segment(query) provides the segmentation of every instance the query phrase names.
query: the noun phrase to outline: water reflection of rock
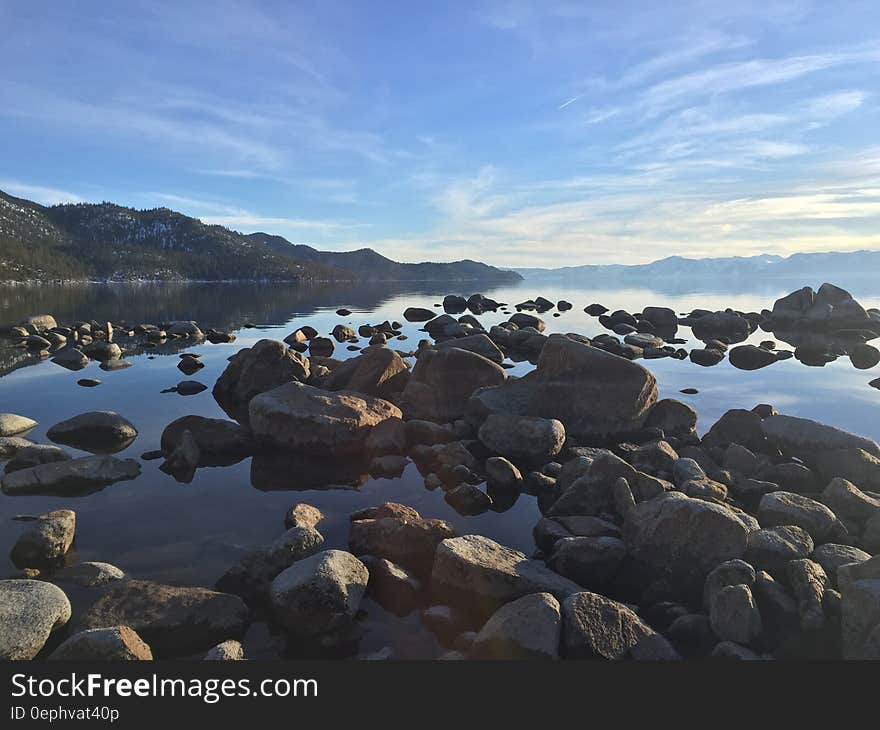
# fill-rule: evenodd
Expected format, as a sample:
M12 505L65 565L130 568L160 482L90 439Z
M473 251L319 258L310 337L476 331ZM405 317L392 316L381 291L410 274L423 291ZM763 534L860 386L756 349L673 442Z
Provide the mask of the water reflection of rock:
M356 488L366 484L369 479L367 459L351 458L341 459L313 456L296 455L274 452L259 452L251 460L251 484L257 489L264 491L324 489L347 489Z

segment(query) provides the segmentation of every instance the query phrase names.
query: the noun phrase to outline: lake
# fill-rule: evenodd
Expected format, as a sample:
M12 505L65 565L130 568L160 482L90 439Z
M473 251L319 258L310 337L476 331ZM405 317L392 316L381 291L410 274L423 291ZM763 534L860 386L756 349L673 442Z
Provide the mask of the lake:
M129 418L139 430L138 439L117 456L134 458L159 447L160 432L173 420L188 413L226 419L209 390L232 354L264 337L281 340L298 327L309 324L325 335L339 322L353 326L399 320L408 306L432 308L446 293L469 295L478 289L474 284L378 284L301 287L257 284L105 285L58 287L8 287L0 289L0 323L14 323L31 314L52 313L59 322L96 319L134 323L194 318L202 328L232 329L238 337L232 344L177 345L139 354L124 354L134 367L105 373L94 362L76 373L5 346L0 351L0 411L27 415L40 423L27 437L44 444L46 430L57 421L91 410L114 410ZM350 513L387 501L405 502L425 516L448 519L461 534L480 533L529 554L535 550L531 531L540 514L533 497L524 494L507 510L463 518L444 501L442 490L429 491L411 462L400 479L359 479L359 485L316 485L299 473L275 473L248 458L230 466L200 468L191 483L179 483L158 469L160 461L141 461L143 471L137 480L118 483L90 495L71 497L0 497L0 573L15 572L8 553L24 526L11 517L69 507L77 512L77 534L67 563L89 560L113 563L135 578L209 587L248 550L266 544L282 533L285 510L297 502L313 504L327 516L319 526L328 547L346 549ZM784 413L812 418L880 440L879 391L868 386L878 370L859 371L843 356L825 367L807 367L793 358L753 372L737 371L727 360L709 369L674 359L639 361L657 376L661 397L675 397L692 405L701 414L697 429L703 434L724 411L768 402ZM764 282L756 286L665 283L660 290L634 287L599 288L549 282L524 281L518 285L479 289L484 295L512 304L541 295L553 301L565 299L575 306L560 316L542 315L549 332L576 332L591 336L606 330L582 309L593 301L633 312L650 305L667 306L681 313L697 308L755 311L771 307L775 299L806 283L816 288L821 282ZM418 611L400 618L365 599L361 654L390 646L396 658L428 658L445 651L421 624ZM251 658L277 657L281 640L262 622L253 624L243 642ZM856 281L849 288L864 307L880 306L880 285ZM198 352L205 367L190 378L177 369L179 351ZM202 381L209 389L190 397L160 392L187 379ZM406 340L389 345L411 351L425 335L419 324L403 322ZM499 311L477 317L487 330L508 317ZM687 349L697 346L688 328L678 329ZM77 379L100 378L100 387L78 387ZM533 366L517 362L509 372L522 375ZM756 344L773 336L759 330L748 339ZM341 306L353 312L347 317L334 314ZM336 358L353 355L337 345ZM681 395L682 388L697 388L697 395Z

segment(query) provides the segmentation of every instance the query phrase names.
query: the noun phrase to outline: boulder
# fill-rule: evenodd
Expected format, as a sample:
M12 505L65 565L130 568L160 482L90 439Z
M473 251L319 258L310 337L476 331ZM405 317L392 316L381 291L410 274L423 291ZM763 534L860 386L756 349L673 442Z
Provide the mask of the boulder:
M581 589L578 585L548 569L540 561L530 560L521 552L503 546L486 537L475 535L444 539L437 548L432 571L432 594L435 600L460 606L479 617L487 617L502 605L530 593L548 592L559 600Z
M265 598L269 585L276 576L295 562L314 554L323 547L324 537L312 527L291 527L281 536L267 546L249 552L242 559L223 574L216 584L216 590L241 596L246 602L258 602Z
M785 525L796 525L807 531L815 541L820 543L825 541L837 527L838 522L834 513L824 505L801 495L789 492L777 491L763 495L758 506L757 517L762 527Z
M350 553L338 550L328 550L296 562L277 576L271 584L270 599L275 619L290 632L303 637L316 637L345 630L350 626L367 586L369 574L365 565Z
M880 556L876 556L867 561L841 566L838 570L838 580L841 596L841 629L844 658L851 659L880 660Z
M594 537L564 537L554 543L552 554L547 564L554 571L584 587L597 589L608 584L617 573L626 555L626 547L622 540L609 536L598 536Z
M845 479L865 490L880 492L880 458L861 448L844 449L823 451L813 454L811 462L825 480L829 481L837 477Z
M48 658L51 661L113 661L152 660L153 656L150 648L132 628L122 625L111 627L90 629L74 634L57 647Z
M722 641L730 641L747 646L757 641L762 631L761 615L748 585L738 584L724 586L714 595L710 610L710 620L713 631Z
M816 547L810 556L811 560L820 565L828 579L828 586L835 589L838 585L837 578L837 571L840 566L870 560L872 556L868 553L853 546L830 543L826 543Z
M308 379L310 372L309 360L300 353L286 347L283 343L272 340L262 339L249 348L244 348L232 356L227 367L215 383L212 392L218 403L232 416L246 412L247 405L253 397L292 381L304 381Z
M409 368L397 352L385 347L370 347L356 357L347 360L333 370L323 385L327 390L334 391L346 390L386 398L403 391L409 379Z
M464 337L444 341L436 343L436 348L441 349L448 347L452 347L469 351L482 356L489 360L499 364L504 360L505 355L491 339L486 334L475 334Z
M702 584L707 574L718 565L728 560L741 557L746 550L749 530L733 512L722 505L688 497L678 492L668 492L653 499L638 503L627 513L623 526L622 535L631 556L654 569L686 581Z
M65 626L71 617L71 605L65 593L55 585L43 581L14 579L16 580L0 580L0 660L31 660L40 652L52 632Z
M715 596L725 587L742 584L750 587L755 583L756 571L750 564L742 560L734 559L721 564L714 569L707 577L703 590L703 605L705 609L710 610Z
M791 560L786 567L787 582L797 602L801 628L805 631L815 631L820 629L824 626L825 618L823 607L823 600L828 581L827 577L821 565L809 559Z
M627 659L670 660L679 659L678 655L665 639L644 622L627 606L595 593L577 592L562 601L562 628L561 651L564 657L570 659L595 659L616 660Z
M863 524L880 511L880 498L870 497L848 480L837 477L830 481L822 493L821 500L837 517L845 522L859 525Z
M498 364L475 353L454 347L440 349L425 349L421 351L409 381L402 395L401 407L407 419L417 419L440 422L449 422L464 416L469 397L478 389L503 383L507 378L506 372Z
M138 633L159 658L185 656L208 649L226 638L242 635L248 622L248 609L239 597L202 588L174 586L139 580L126 580L114 583L105 592L82 616L78 625L79 630L121 625L128 626Z
M124 579L125 575L121 569L109 563L89 561L63 567L55 571L52 575L53 582L70 583L77 586L88 588L101 586Z
M554 659L558 658L561 627L560 604L554 596L548 593L534 593L509 602L497 610L484 625L471 643L470 658L485 660L515 660Z
M197 446L203 462L208 463L232 461L254 452L254 443L248 431L236 422L222 419L208 418L196 415L188 415L177 419L164 428L160 442L163 453L170 454L180 445L184 432L189 431Z
M403 314L404 319L408 322L425 322L432 319L437 315L433 311L428 309L415 307L408 307Z
M779 361L775 352L757 346L748 344L749 345L740 345L731 349L728 355L728 359L733 366L739 369L748 371L760 369L768 366Z
M51 463L70 460L71 456L68 452L56 446L41 444L35 444L26 447L16 452L13 458L7 462L4 471L8 473L35 466L45 463Z
M568 437L580 444L599 444L641 427L648 412L657 399L656 379L647 370L627 360L560 335L551 335L543 349L536 369L524 376L493 388L486 388L477 392L468 406L468 420L479 425L491 414L534 416L561 421Z
M69 494L94 490L112 483L133 479L139 475L141 468L139 463L132 459L120 459L105 455L100 455L44 464L6 474L0 481L0 486L5 494L12 495L37 494Z
M62 560L73 542L75 534L76 514L71 510L62 509L53 511L36 518L32 526L22 533L12 548L10 556L17 568L44 568L53 566Z
M763 570L780 579L785 578L785 567L789 561L805 558L813 551L814 543L809 533L803 528L793 524L767 527L751 532L748 537L748 547L744 556L745 560L758 570Z
M402 418L402 413L398 408L385 400L349 391L328 392L294 381L254 397L249 404L249 420L254 437L258 444L310 454L357 454L363 451L365 441L372 427L390 418Z
M686 437L695 433L698 416L697 412L686 404L674 399L663 399L656 402L649 411L643 424L645 428L659 428L668 436L679 436Z
M122 416L112 411L95 411L85 413L55 424L47 432L47 436L50 440L79 449L96 453L114 453L126 447L137 437L138 432L132 423Z
M565 429L558 420L536 417L499 414L490 414L480 427L478 437L484 446L493 452L516 461L528 463L546 463L560 452L565 442Z
M781 415L775 415L761 421L763 432L769 441L778 446L784 453L799 457L809 461L812 456L818 452L847 449L862 449L875 457L880 457L880 446L874 441L810 419Z

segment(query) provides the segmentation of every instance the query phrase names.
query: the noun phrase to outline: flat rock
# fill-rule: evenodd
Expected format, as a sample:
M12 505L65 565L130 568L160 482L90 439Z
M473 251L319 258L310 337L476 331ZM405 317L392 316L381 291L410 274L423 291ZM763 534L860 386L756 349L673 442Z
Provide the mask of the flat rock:
M132 459L120 459L105 454L52 463L48 463L6 474L0 483L3 492L8 495L39 494L71 494L93 490L120 481L134 479L140 474L141 468L139 463Z
M138 432L132 423L122 416L112 411L94 411L85 413L55 424L47 432L47 437L54 442L97 453L111 453L121 450L137 437Z
M26 417L11 413L0 413L0 437L5 437L14 436L32 429L38 425L37 421Z
M880 446L875 441L810 419L781 415L775 415L763 420L761 426L764 433L769 440L780 447L783 452L809 460L811 456L817 452L846 449L862 449L876 457L880 457Z

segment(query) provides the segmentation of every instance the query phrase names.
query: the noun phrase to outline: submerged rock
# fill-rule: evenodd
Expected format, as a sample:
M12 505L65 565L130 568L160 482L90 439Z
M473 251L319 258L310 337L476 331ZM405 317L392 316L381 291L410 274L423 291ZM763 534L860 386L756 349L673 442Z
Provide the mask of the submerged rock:
M47 437L54 442L97 453L114 453L128 446L138 436L138 431L128 419L112 411L95 411L85 413L55 424L47 432Z
M170 658L207 650L222 640L242 634L248 622L248 609L239 597L196 587L182 587L137 580L115 582L85 613L77 624L80 630L121 625L130 626L147 642L159 658Z
M0 481L0 486L5 494L11 495L30 494L72 494L96 489L115 482L133 479L139 475L141 470L140 464L132 459L120 459L105 455L99 455L40 465L6 474Z

